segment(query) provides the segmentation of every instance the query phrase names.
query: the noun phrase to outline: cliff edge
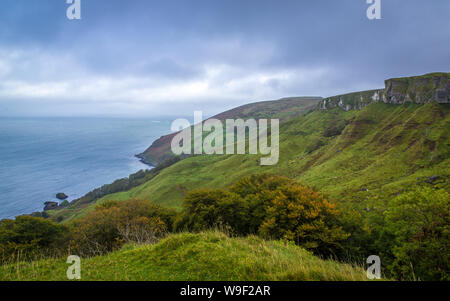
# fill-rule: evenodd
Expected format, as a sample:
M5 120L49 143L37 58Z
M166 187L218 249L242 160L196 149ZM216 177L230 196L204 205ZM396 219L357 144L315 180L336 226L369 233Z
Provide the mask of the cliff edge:
M431 73L426 75L409 77L389 79L385 81L385 88L352 93L325 98L318 103L318 108L324 110L330 109L338 107L345 110L359 110L371 103L383 101L384 103L395 104L413 103L422 104L431 102L446 103L450 103L450 73Z

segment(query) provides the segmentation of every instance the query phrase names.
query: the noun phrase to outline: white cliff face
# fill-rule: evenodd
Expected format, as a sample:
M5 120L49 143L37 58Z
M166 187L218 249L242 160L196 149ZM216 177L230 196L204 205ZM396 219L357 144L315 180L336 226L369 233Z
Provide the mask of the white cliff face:
M359 110L371 103L379 101L383 90L370 90L372 91L367 91L352 93L344 95L335 96L327 98L321 101L318 107L323 110L330 109L337 107L347 111L352 110Z
M375 92L372 97L372 99L374 102L378 102L380 98L379 96L379 92Z
M385 80L385 89L365 91L336 96L327 98L321 101L318 107L323 110L339 107L344 110L359 110L372 103L382 101L391 104L398 104L409 103L424 104L429 102L450 103L450 73L434 73L421 76Z

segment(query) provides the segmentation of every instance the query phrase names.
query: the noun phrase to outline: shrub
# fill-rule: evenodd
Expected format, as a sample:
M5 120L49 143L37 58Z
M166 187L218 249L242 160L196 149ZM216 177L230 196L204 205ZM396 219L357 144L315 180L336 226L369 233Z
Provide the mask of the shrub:
M238 195L228 191L222 190L214 190L202 189L189 192L186 197L184 203L184 211L181 218L176 223L176 228L179 230L187 229L193 231L200 231L216 227L220 227L225 225L230 226L233 230L240 234L245 233L248 227L247 221L249 212L247 204Z
M66 207L70 204L68 200L63 200L60 205L60 207Z
M249 209L248 218L248 228L245 234L249 233L253 234L257 234L261 225L266 217L267 209L273 199L276 197L278 189L283 186L298 185L295 181L286 177L266 174L259 175L255 175L243 178L235 182L230 188L231 191L241 196L248 205Z
M136 217L127 222L118 225L118 230L121 237L124 242L127 243L150 244L155 243L162 237L166 236L167 232L167 228L165 223L158 217L154 217L150 218L143 216L139 216L141 217Z
M395 238L393 242L392 251L394 258L393 262L389 267L392 274L399 279L411 280L415 279L428 280L450 280L448 272L450 268L449 260L450 248L450 202L449 193L444 190L434 190L427 187L423 187L400 195L391 201L385 215L385 231Z
M23 216L19 216L14 220L5 219L0 222L0 256L3 263L6 260L13 260L16 258L23 259L27 259L39 256L55 255L60 252L64 251L67 246L68 238L67 240L68 230L66 227L40 217Z
M203 189L190 192L186 197L184 203L184 211L175 224L176 230L202 231L223 224L230 227L237 235L258 234L264 237L274 239L283 239L296 242L306 248L324 255L329 255L332 251L341 247L339 242L349 237L337 224L337 217L339 213L333 204L327 201L323 196L309 188L299 185L294 181L285 177L268 175L256 175L243 178L236 182L227 190L213 190Z
M80 255L93 255L100 254L120 248L126 242L147 243L156 241L170 230L175 216L175 212L150 203L145 201L136 200L132 199L124 202L106 202L97 206L95 210L89 213L84 217L75 221L71 225L73 235L71 245Z
M334 250L341 248L340 242L350 237L337 224L336 218L339 213L335 205L329 202L320 194L307 187L296 185L287 185L281 187L277 190L277 194L266 209L266 216L259 229L259 233L264 237L293 241L297 244L322 255L328 255L334 253Z

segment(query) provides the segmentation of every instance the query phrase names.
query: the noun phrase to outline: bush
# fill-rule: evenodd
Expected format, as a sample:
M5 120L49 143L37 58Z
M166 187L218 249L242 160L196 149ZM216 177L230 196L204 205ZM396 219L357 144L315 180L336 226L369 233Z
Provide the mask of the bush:
M35 257L52 256L64 251L67 246L68 241L67 237L69 232L66 227L40 217L23 216L19 216L14 220L7 219L0 221L0 257L2 262L9 260L22 259L27 260Z
M149 218L144 216L139 216L141 217L136 217L124 223L118 225L118 229L121 239L126 243L150 244L155 243L162 237L166 236L167 232L167 228L165 223L158 217L153 217Z
M269 238L282 239L293 241L297 244L323 255L328 255L334 253L334 250L342 248L340 242L350 237L337 224L336 218L339 212L336 209L336 205L329 203L323 196L309 188L298 185L284 186L279 189L276 196L266 209L266 217L259 229L259 233L264 237Z
M70 203L69 204L68 200L65 200L61 202L60 207L67 207Z
M202 189L189 192L186 197L184 203L184 211L175 224L175 228L179 230L183 230L200 231L226 225L230 226L233 230L240 234L245 233L248 227L247 220L249 214L247 204L238 195L228 191L222 190L212 190Z
M237 181L230 187L230 191L235 193L242 197L249 208L248 219L248 228L246 234L257 234L261 225L266 217L268 207L276 196L279 188L284 186L297 185L295 181L286 177L264 174L260 175L255 175L243 178Z
M106 202L97 206L95 210L89 213L84 217L75 221L70 225L72 230L73 235L71 243L72 248L77 250L78 254L87 256L101 254L120 248L123 244L128 242L143 243L153 243L170 231L175 216L175 212L150 203L145 201L133 200L134 199L122 202Z
M449 260L450 248L450 202L449 193L444 190L434 190L430 188L424 187L400 195L391 201L385 215L385 230L388 235L395 237L392 248L394 259L389 267L392 274L399 279L411 280L415 279L428 280L450 280L448 272L450 268Z
M336 216L339 214L334 205L327 201L323 196L309 188L299 185L294 181L285 177L268 175L255 175L241 179L235 183L227 190L212 190L204 189L190 192L184 200L184 211L175 224L176 230L183 230L200 231L223 225L230 227L233 233L240 235L257 234L267 238L293 241L300 245L323 255L329 255L332 251L341 247L339 242L349 237L337 224Z

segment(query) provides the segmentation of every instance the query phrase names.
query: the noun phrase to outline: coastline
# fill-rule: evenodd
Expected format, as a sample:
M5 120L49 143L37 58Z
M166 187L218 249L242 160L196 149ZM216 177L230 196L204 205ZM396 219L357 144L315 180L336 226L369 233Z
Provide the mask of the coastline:
M146 170L141 169L132 174L128 175L128 177L117 179L110 183L106 183L101 186L83 194L81 197L68 201L68 204L62 205L63 201L60 202L52 208L47 210L59 210L68 207L69 205L81 200L90 194L95 191L100 190L105 186L112 185L116 182L124 179L128 179L132 176ZM54 201L46 201L43 203L43 207L42 211L37 211L30 213L26 213L17 216L27 216L42 217L47 218L49 217L46 212L48 207L47 203L57 203ZM148 161L143 154L137 154L133 156L138 159L142 163L149 167L147 171L153 170L156 166Z
M3 118L0 123L2 142L2 167L0 171L1 208L0 219L11 219L26 214L42 211L47 201L57 202L56 193L63 192L69 196L68 202L81 198L87 193L106 184L126 177L141 170L153 169L156 163L134 155L143 152L152 141L167 133L170 120L164 120L160 123L153 123L150 118L68 117L24 117Z
M148 167L154 168L157 166L148 161L146 157L145 157L142 152L141 154L137 154L133 156L137 158L138 158L140 162L144 164L150 166Z

